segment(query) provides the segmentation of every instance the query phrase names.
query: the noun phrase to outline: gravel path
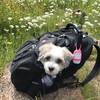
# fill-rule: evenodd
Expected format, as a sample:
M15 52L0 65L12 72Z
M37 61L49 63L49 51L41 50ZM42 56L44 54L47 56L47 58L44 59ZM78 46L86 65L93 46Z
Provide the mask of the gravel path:
M8 65L5 69L4 75L1 77L0 82L0 100L32 100L32 98L27 95L23 93L21 93L15 90L12 84L11 85L10 76L9 67ZM84 100L81 94L81 92L79 88L75 89L61 88L63 89L60 89L57 91L53 93L46 95L45 96L35 100Z

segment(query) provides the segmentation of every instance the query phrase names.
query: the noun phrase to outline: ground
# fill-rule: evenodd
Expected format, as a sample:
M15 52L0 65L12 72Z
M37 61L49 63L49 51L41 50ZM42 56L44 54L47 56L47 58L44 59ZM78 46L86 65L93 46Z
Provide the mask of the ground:
M81 92L81 88L76 88L72 89L64 88L60 89L57 91L53 93L46 95L45 96L40 98L36 98L36 100L100 100L100 75L99 75L90 82L95 89L96 93L96 97L92 96L86 99L84 97L82 93ZM23 93L21 93L17 91L16 90L12 84L10 80L10 65L7 65L5 68L4 74L3 75L0 79L0 100L32 100L32 98L27 95ZM90 65L94 65L95 62L93 61L88 61L86 65L88 66L89 65L91 67Z
M5 71L3 75L0 80L0 100L32 100L32 98L25 94L21 93L17 91L16 90L14 87L11 83L10 78L10 74L9 67L8 65L5 69ZM65 88L61 88L63 89L60 89L57 91L53 93L46 95L45 96L38 99L35 100L84 100L82 95L81 92L80 88L71 89Z

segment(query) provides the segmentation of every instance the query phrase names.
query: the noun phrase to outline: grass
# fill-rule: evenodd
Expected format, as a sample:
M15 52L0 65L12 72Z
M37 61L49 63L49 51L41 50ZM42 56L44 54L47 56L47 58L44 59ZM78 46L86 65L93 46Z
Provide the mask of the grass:
M4 67L7 63L11 62L16 52L17 48L18 48L27 40L31 38L37 37L45 32L52 31L57 29L62 26L64 26L68 23L71 22L83 26L83 30L89 32L89 36L90 35L98 39L100 39L100 33L99 29L100 25L100 1L98 0L1 0L0 3L0 75L2 75L4 68ZM85 95L84 92L91 88L91 86L86 86L88 87L85 87L82 93ZM79 76L79 77L83 77L83 74ZM84 72L87 72L87 70L84 70ZM87 67L86 67L87 69L89 68ZM94 54L95 56L95 51ZM79 13L78 11L79 9Z
M82 88L81 90L81 92L84 97L84 100L99 100L97 99L97 94L99 93L99 91L96 91L96 89L94 87L92 83L92 82L89 83ZM77 73L78 76L79 77L80 81L84 80L85 78L89 73L91 71L92 68L91 68L91 65L93 65L93 63L88 62L83 67L81 70L79 70L79 72ZM97 92L98 92L98 93Z
M89 85L84 86L84 89L83 87L81 91L84 96L84 99L87 100L97 100L96 93L94 90L96 89L94 88L93 87L93 86L89 84Z
M88 60L84 65L76 74L76 75L80 80L80 81L84 80L86 76L90 73L93 67L95 62L96 57L95 53L96 55L96 51L97 50L93 49L92 53ZM91 82L86 85L81 89L81 93L83 94L85 100L99 100L97 99L98 95L96 95L100 92L95 90L97 89L94 88L95 81L94 83L92 82ZM92 66L91 67L91 65L92 65Z

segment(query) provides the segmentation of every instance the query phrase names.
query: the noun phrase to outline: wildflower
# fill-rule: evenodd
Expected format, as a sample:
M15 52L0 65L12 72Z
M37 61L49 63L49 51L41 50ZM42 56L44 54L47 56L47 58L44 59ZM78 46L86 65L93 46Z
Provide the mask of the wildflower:
M99 3L96 1L95 0L94 5L97 5Z
M57 16L58 19L60 16Z
M95 23L99 22L97 21L99 20L94 20Z
M84 28L86 28L86 25L81 26Z
M9 25L9 27L13 29L14 27L14 25Z
M64 23L65 21L63 18L62 22Z
M9 30L4 28L5 33L6 32L9 32Z
M65 12L64 16L67 17L71 16L73 14L66 12Z
M53 12L52 13L56 11L53 9L49 12Z
M28 27L26 30L27 31L29 31Z
M97 5L100 7L100 4Z
M82 14L80 10L79 12L77 11L76 10L75 15L81 15Z
M62 4L64 4L66 2L63 0L59 2Z
M44 22L41 24L46 25L46 23Z
M94 25L88 21L87 22L86 20L85 25L87 25L91 27L95 26Z
M88 1L89 0L82 0L83 4L86 4Z
M92 15L92 13L89 13L89 15Z
M39 16L35 19L40 20L41 20L43 19Z
M28 25L28 29L31 29L30 25L29 27Z
M35 0L33 0L33 4L36 4L37 1Z
M54 3L52 0L51 5L56 5L55 2Z
M40 30L46 23L43 23L39 25Z
M11 33L13 35L16 33Z
M21 25L21 28L25 28L26 26L25 25Z
M25 19L21 18L20 17L19 21L23 21Z
M35 19L32 19L33 24L34 23L37 23L39 21Z
M25 17L23 18L27 21L31 19L30 17Z
M11 45L13 43L11 42L7 42L8 45Z
M49 15L49 12L45 12L45 15Z
M41 23L39 26L40 30L41 29L43 25Z
M52 9L54 6L51 5L50 8Z
M44 6L46 6L46 3L44 3Z
M46 21L46 19L42 18L41 21Z
M49 15L51 16L55 14L51 13Z
M70 21L72 19L66 18L64 18L68 21Z
M40 26L36 23L33 23L34 28L35 27L39 27Z
M17 0L18 3L21 3L25 1L26 0Z
M100 6L99 6L96 8L100 9Z
M38 0L38 2L41 2L41 0Z
M99 25L100 27L100 23L96 23Z
M100 14L99 14L96 16L100 17Z
M58 26L57 22L56 25L57 26Z
M85 21L87 21L89 17L87 16L85 16Z
M96 14L100 13L96 10L94 9L93 9L92 12Z
M66 11L64 15L66 17L68 17L68 15Z
M12 17L8 17L8 20L11 21L12 19Z
M69 8L65 8L66 11L69 12L73 12L73 10Z
M14 26L17 28L19 28L19 26L17 25Z
M23 6L25 4L23 2L19 4Z
M44 15L41 17L45 18L49 18L51 16L47 15Z
M28 25L33 26L33 23L29 22L28 21Z
M73 12L71 11L69 10L71 9L67 10L64 14L65 17L67 17L71 16ZM70 12L69 13L69 11L70 11Z

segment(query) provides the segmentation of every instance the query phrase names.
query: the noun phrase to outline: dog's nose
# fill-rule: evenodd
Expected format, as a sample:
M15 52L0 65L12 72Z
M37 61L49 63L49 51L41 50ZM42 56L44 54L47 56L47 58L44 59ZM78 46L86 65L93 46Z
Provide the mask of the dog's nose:
M49 67L49 71L51 72L55 69L53 67Z

